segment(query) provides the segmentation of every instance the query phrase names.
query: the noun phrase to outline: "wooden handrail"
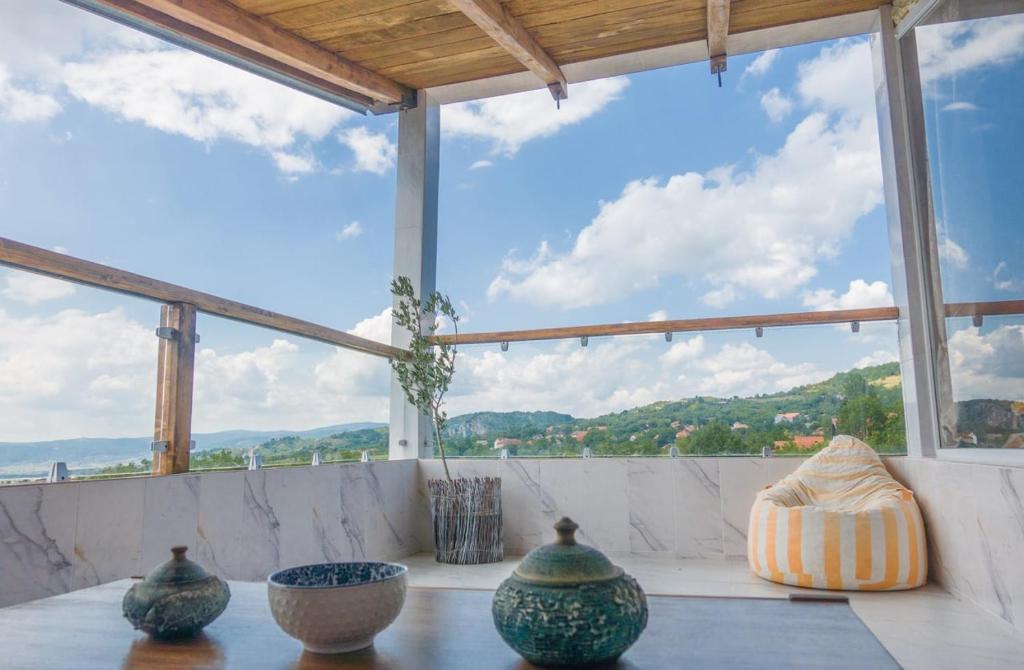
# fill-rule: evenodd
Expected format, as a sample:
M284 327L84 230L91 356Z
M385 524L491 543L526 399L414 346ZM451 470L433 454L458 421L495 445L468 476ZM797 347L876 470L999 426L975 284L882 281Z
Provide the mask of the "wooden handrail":
M470 344L561 339L572 339L586 336L591 337L741 329L765 327L893 320L898 316L896 307L861 309L720 317L607 324L525 330L470 333L460 333L457 337L457 344ZM455 335L441 335L436 338L444 343L456 343Z
M164 303L182 303L191 305L201 312L279 331L369 354L390 358L400 355L405 351L393 346L299 319L162 281L0 237L0 264L38 274Z
M994 316L1024 314L1024 300L1008 300L1006 301L970 302L960 303L946 303L945 308L945 316L949 318L983 316Z
M198 311L311 339L362 352L390 358L402 354L402 349L316 324L118 269L0 237L0 264L60 279L165 303L184 303L194 305ZM445 343L474 344L565 339L588 337L726 330L863 322L891 321L898 317L897 307L874 308L654 321L472 333L436 336L436 341ZM1024 314L1024 300L947 303L944 310L947 317L964 317Z
M898 309L894 307L873 308L687 319L609 324L472 333L436 336L436 341L449 344L475 344L566 339L589 337L727 330L792 326L888 321L898 319ZM946 317L1024 314L1024 300L945 304Z

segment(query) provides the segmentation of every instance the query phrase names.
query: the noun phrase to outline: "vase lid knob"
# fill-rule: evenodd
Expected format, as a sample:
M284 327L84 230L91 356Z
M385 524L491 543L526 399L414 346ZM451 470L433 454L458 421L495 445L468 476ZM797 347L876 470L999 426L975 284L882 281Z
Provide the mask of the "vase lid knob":
M558 543L564 545L576 545L575 533L579 526L568 517L563 517L553 526L558 535Z

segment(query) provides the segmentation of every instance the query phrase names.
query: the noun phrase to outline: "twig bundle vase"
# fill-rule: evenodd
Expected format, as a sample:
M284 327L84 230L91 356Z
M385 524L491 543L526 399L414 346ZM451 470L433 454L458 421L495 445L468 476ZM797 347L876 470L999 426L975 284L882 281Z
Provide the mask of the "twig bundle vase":
M586 666L611 662L623 654L640 636L647 624L648 612L646 597L638 583L596 549L576 542L575 535L578 525L564 517L555 525L558 541L532 550L495 593L492 610L495 626L506 643L531 663L542 666Z
M438 562L453 564L475 564L499 562L503 560L503 547L501 493L501 478L478 478L434 479L428 481L434 537L435 557Z

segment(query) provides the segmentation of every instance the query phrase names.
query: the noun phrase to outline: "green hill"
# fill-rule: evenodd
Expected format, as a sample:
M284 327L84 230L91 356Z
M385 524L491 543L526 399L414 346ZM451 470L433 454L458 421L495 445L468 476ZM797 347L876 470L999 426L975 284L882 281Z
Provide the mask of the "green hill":
M539 431L543 432L548 426L572 423L575 419L570 415L547 411L524 412L514 411L512 412L478 412L454 417L449 420L445 430L445 436L452 438L478 438L496 434L512 438L525 438Z

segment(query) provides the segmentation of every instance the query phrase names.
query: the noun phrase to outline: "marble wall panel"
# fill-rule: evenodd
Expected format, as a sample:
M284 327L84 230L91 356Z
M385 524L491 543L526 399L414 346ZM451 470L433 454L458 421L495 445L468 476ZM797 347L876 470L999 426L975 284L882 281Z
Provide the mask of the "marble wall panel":
M372 560L389 560L415 553L420 549L416 523L419 518L416 508L420 500L418 489L418 466L416 460L399 460L384 462L374 462L367 465L364 470L369 502L367 526L367 550Z
M198 475L174 475L165 477L156 477L145 480L145 488L142 533L142 552L140 573L145 574L155 567L171 558L170 547L182 545L190 548L189 557L195 559L198 554L196 544L199 507L200 479Z
M893 458L886 461L892 473L913 491L922 511L928 536L930 577L951 592L974 603L1024 632L1024 572L1021 568L1021 558L1024 554L1024 468L913 458Z
M747 529L750 510L758 491L776 482L792 472L799 466L803 459L779 457L775 458L757 458L733 457L717 459L719 468L719 483L722 493L723 545L725 557L730 558L745 558L747 550Z
M346 464L338 467L339 486L335 493L338 503L338 510L341 532L338 536L338 545L344 560L365 560L369 558L367 543L369 513L371 502L365 467L360 464Z
M169 558L169 547L181 544L191 547L189 556L213 573L228 579L261 580L280 567L314 562L364 559L397 560L420 549L416 523L423 501L417 490L418 466L416 460L379 463L201 473L163 477L0 487L0 607L147 572Z
M507 555L523 555L535 547L551 541L552 525L556 519L556 503L546 492L541 483L539 459L509 459L498 462L498 473L502 479L504 546Z
M720 558L724 557L723 534L723 509L722 488L720 484L720 465L723 459L685 459L681 458L668 461L675 483L675 502L673 508L676 516L675 555L685 558Z
M226 579L238 579L242 552L243 493L245 489L246 471L241 471L199 473L199 506L196 533L196 548L192 558L210 572Z
M73 588L77 589L95 585L141 573L143 515L147 478L82 482L79 490L73 558Z
M0 487L0 607L8 605L66 592L73 588L73 565L75 529L77 520L79 487L76 482L46 485L25 485Z
M250 581L257 581L265 578L280 566L281 552L281 522L274 507L277 500L277 487L272 484L268 487L267 480L268 470L254 470L245 472L243 483L242 514L240 533L241 552L235 578Z
M555 540L554 523L564 516L572 518L580 527L576 534L580 541L610 553L621 553L630 551L629 501L627 484L628 466L626 459L551 459L540 462L540 486L537 492L542 511L540 538L542 544Z
M505 549L508 555L520 555L553 539L552 526L561 516L571 516L581 527L579 539L610 553L660 553L689 558L745 557L747 516L757 490L794 470L803 459L715 458L647 459L540 459L518 458L503 460L450 460L453 476L477 476L497 473L502 477ZM442 475L439 461L421 460L420 488L425 498L425 479ZM420 543L427 550L430 546L430 523L426 503L418 519Z
M679 468L674 468L661 459L628 459L627 463L627 474L630 552L643 554L674 552L676 547L678 487L680 483Z

